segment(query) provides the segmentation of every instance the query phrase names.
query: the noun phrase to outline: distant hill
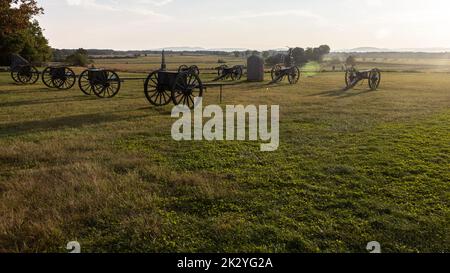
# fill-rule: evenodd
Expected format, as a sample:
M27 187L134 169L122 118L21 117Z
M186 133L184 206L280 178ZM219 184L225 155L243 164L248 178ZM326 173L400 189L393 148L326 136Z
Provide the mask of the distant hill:
M361 53L390 52L409 52L428 53L437 53L450 52L450 48L403 48L391 49L387 48L367 47L357 47L359 48L347 49L337 50L334 52L339 53Z
M241 51L245 51L249 49L243 48L210 48L210 49L199 47L168 47L164 48L155 49L152 51L162 51L163 49L167 51L180 52L186 52L205 51L215 51L228 52Z

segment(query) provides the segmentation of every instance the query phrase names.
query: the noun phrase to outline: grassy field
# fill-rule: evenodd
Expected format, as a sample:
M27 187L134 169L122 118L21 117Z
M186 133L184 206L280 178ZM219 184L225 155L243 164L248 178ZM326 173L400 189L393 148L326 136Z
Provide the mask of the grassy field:
M169 133L174 120L170 118L171 107L156 108L149 105L143 94L142 82L125 82L121 92L115 99L103 100L84 96L77 88L67 91L50 90L40 83L33 86L19 86L12 83L7 73L0 73L0 252L65 252L67 242L75 240L81 243L83 252L364 252L368 241L380 241L384 252L450 252L450 73L384 73L380 91L368 91L366 85L343 92L343 73L323 73L303 78L298 85L291 86L285 83L273 86L257 83L245 83L225 88L224 104L278 104L281 112L279 150L271 153L259 152L259 142L174 142ZM218 104L219 92L211 88L205 96L205 104ZM144 69L148 64L133 64ZM204 62L203 67L216 64Z

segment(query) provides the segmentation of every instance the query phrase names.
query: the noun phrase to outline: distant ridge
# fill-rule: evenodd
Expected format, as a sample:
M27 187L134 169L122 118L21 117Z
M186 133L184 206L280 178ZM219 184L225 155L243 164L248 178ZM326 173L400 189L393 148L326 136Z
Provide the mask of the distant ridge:
M246 51L249 49L243 48L210 48L210 49L199 47L165 47L167 48L162 48L154 49L152 50L159 51L165 50L167 51L182 52L186 52L193 51L191 52L200 51L220 51L225 52L242 51Z
M360 47L352 49L347 49L337 50L333 52L340 53L362 53L369 52L367 53L374 52L408 52L427 53L439 53L450 52L450 48L437 48L439 47L433 48L406 48L390 49L386 48L368 47Z

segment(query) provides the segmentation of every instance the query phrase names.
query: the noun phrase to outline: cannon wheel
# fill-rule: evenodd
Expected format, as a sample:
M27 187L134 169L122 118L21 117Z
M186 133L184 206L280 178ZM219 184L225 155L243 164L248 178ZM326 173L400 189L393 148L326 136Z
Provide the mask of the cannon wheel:
M18 79L20 83L25 84L34 84L38 81L39 77L39 71L33 66L22 66L19 70L18 74Z
M381 80L381 73L379 69L374 69L370 71L369 76L369 86L372 91L373 91L377 90L380 84Z
M349 88L353 87L355 85L355 81L357 76L356 75L356 70L353 68L346 70L345 79L346 87Z
M184 72L190 69L189 68L187 65L181 65L178 69L178 73Z
M175 105L185 105L191 109L195 108L195 98L203 96L203 85L198 75L190 71L188 72L180 73L177 77L173 86L171 94L172 100Z
M106 81L102 83L98 83L94 85L93 91L95 95L99 98L112 98L116 96L119 92L121 87L121 82L119 76L113 71L109 70L105 70L106 77Z
M300 71L298 67L297 66L293 66L295 67L292 67L288 75L288 80L290 84L297 84L300 78Z
M197 75L200 75L200 71L198 66L194 65L189 68Z
M233 68L233 72L231 74L231 78L233 81L236 80L240 80L242 78L243 72L242 67L240 66L236 66Z
M219 66L217 69L216 67L218 76L222 76L224 72L224 70L228 68L228 66L226 65L223 65Z
M42 73L42 81L44 84L46 86L50 88L55 88L54 83L52 79L51 71L51 67L46 67Z
M63 79L57 79L53 81L56 88L60 89L61 90L66 90L70 89L75 85L76 81L76 75L73 70L67 67L65 67L65 75Z
M271 71L271 75L272 81L276 81L274 80L278 79L277 82L278 82L282 81L282 77L279 77L282 69L281 65L275 65L272 69Z
M165 90L163 86L159 84L158 73L158 71L154 71L156 72L151 73L147 78L144 85L144 92L147 99L152 105L159 106L164 106L169 104L172 100L171 93L167 90Z
M18 76L18 71L11 71L11 78L12 78L14 82L19 83L20 83Z
M52 79L51 71L51 67L47 67L42 73L42 80L45 85L50 88L57 88L61 90L66 90L70 89L75 85L76 81L76 76L73 70L67 67L64 67L65 71L65 75L64 78L60 79Z
M81 91L86 95L91 95L95 92L93 91L95 87L92 83L91 85L91 83L88 76L89 70L84 70L79 77L78 84Z

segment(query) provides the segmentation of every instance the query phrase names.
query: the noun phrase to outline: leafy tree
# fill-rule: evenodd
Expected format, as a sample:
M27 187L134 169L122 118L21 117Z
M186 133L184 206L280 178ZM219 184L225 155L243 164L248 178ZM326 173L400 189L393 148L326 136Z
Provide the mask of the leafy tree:
M306 63L308 61L305 54L305 50L303 48L297 47L293 49L292 48L291 54L292 52L293 61L294 61L296 65L302 65Z
M301 66L305 65L307 62L312 61L321 62L324 56L330 53L331 50L329 46L323 45L315 48L309 48L305 49L298 47L290 49L288 55L280 53L265 58L268 65L272 65L285 62L284 63L285 66L291 65L290 62L289 54L291 54L294 64Z
M4 37L4 36L15 33L18 31L27 29L29 25L30 20L35 16L43 13L43 9L36 4L38 3L34 0L2 0L0 3L0 14L3 14L0 18L0 36Z
M31 19L35 16L43 13L43 9L38 6L36 0L1 0L0 5L0 63L4 65L9 65L9 54L16 53L22 55L31 62L40 62L48 60L51 58L51 49L48 45L48 41L44 36L38 22Z
M81 48L74 53L70 55L66 58L66 62L74 66L87 66L90 62L87 51Z
M282 63L285 60L286 56L285 54L279 53L277 54L276 54L267 58L265 61L267 65L274 66L274 65Z

